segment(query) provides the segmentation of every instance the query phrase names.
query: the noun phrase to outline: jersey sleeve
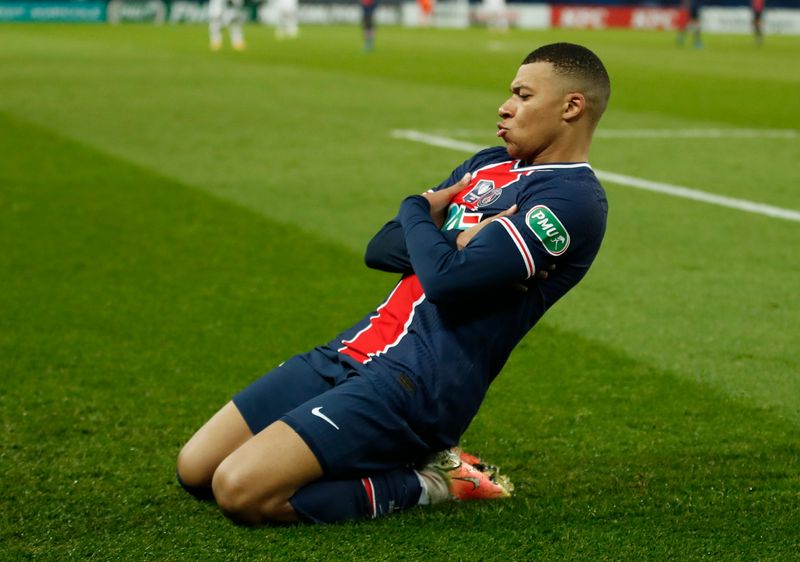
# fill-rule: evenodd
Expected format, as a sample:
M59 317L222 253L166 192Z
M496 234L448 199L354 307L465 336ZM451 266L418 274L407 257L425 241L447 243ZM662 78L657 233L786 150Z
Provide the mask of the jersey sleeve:
M517 260L524 265L527 278L533 276L536 271L565 262L581 262L589 256L594 256L602 239L605 226L605 206L590 198L534 197L522 203L519 210L514 215L497 219L490 226L495 230L501 229L513 243L517 253Z
M444 236L430 219L428 201L422 196L413 196L404 201L399 215L411 263L429 300L434 303L452 301L471 296L490 288L505 288L533 277L536 272L553 264L566 263L588 267L597 251L605 228L605 209L585 198L542 197L523 202L519 211L513 215L496 219L480 231L463 250L459 251L446 241Z
M405 274L414 272L407 248L401 223L395 218L384 225L368 243L364 257L366 265L370 268L382 271ZM453 230L442 233L450 246L455 248L459 230Z
M405 238L398 216L391 221L387 222L368 244L365 253L365 262L368 267L383 271L401 273L409 273L414 272L406 246ZM438 185L429 191L436 191L454 185L469 171L475 168L476 164L479 160L496 151L498 147L491 148L482 150L463 162L453 170L449 176ZM442 234L454 250L459 230L450 230Z
M430 218L428 201L423 197L415 195L405 200L401 207L400 218L412 266L419 279L428 300L435 304L455 301L469 297L485 289L494 287L505 288L528 277L528 270L518 257L519 251L511 238L500 228L490 224L477 235L466 248L460 251L450 242L444 232L440 231Z

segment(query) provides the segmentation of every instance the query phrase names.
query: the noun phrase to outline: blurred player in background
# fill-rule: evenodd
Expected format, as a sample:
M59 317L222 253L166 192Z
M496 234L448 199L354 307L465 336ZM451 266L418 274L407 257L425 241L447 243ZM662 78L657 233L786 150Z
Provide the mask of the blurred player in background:
M209 0L209 30L210 48L214 51L220 50L223 45L223 28L227 27L232 48L238 51L243 51L246 47L243 30L244 16L244 0Z
M179 481L192 495L212 497L229 517L246 524L298 521L324 523L374 518L407 508L451 500L506 498L511 486L492 468L456 447L514 347L551 306L583 278L597 254L605 232L607 205L605 193L587 161L593 135L611 94L607 70L594 53L578 45L559 43L541 47L526 56L511 83L510 96L499 107L498 137L506 144L482 150L460 165L435 189L405 198L397 215L371 239L364 258L369 267L402 275L383 305L328 343L291 358L240 392L208 421L183 448L176 463ZM548 371L549 366L538 360L530 371Z
M506 0L483 0L482 6L486 20L487 26L490 30L500 32L507 32L509 27Z
M759 45L763 44L762 18L765 5L765 0L751 0L752 18L753 16L752 22L756 43Z
M275 7L277 20L275 34L277 39L293 39L299 36L298 17L298 0L273 0Z
M682 7L685 11L687 15L681 28L678 34L677 41L679 45L684 45L687 34L691 34L694 47L700 49L703 45L701 35L701 29L700 12L702 0L682 0Z
M424 27L431 25L432 21L433 14L435 9L435 0L416 0L420 11L420 25Z
M360 4L362 9L363 51L368 53L374 51L375 37L375 23L374 19L377 6L379 0L360 0Z

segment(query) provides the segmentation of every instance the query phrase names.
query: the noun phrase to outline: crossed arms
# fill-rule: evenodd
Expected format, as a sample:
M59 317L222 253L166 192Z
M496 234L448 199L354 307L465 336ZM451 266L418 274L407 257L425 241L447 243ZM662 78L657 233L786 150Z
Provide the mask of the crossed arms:
M487 228L497 219L514 214L516 206L487 219L467 230L440 231L440 228L451 200L468 184L470 178L468 173L462 180L450 187L434 192L408 197L402 203L397 217L385 225L368 244L365 257L368 267L385 271L407 274L416 272L428 300L435 304L459 300L489 288L506 288L518 285L531 276L509 235L498 225ZM547 270L532 272L538 278L547 278Z

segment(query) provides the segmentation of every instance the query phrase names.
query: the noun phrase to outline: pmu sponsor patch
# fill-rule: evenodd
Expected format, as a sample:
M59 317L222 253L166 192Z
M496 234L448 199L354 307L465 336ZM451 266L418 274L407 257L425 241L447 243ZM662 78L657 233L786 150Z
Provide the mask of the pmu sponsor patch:
M570 237L565 227L551 210L547 206L541 205L537 205L527 212L526 219L527 225L542 243L546 251L552 255L557 256L563 254L568 248L570 241Z

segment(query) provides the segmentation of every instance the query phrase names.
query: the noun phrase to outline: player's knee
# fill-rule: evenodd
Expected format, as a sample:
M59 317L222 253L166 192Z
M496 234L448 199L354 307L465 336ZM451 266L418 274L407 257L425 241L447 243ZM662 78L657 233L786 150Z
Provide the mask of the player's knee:
M212 482L212 487L216 501L225 514L234 519L241 519L249 509L252 501L245 482L235 471L228 468L224 462L214 474Z
M196 454L195 448L189 443L180 450L176 464L177 477L180 483L185 487L191 488L200 487L209 487L211 484L211 478L214 472L209 470L201 455Z
M238 523L248 525L256 525L271 522L289 522L293 520L293 512L286 498L278 493L274 493L260 485L255 483L235 468L223 462L214 474L212 486L215 499L223 512L230 518Z
M213 493L217 503L226 516L239 523L251 525L262 523L264 519L261 509L259 498L251 482L238 471L224 462L214 474L212 484Z

